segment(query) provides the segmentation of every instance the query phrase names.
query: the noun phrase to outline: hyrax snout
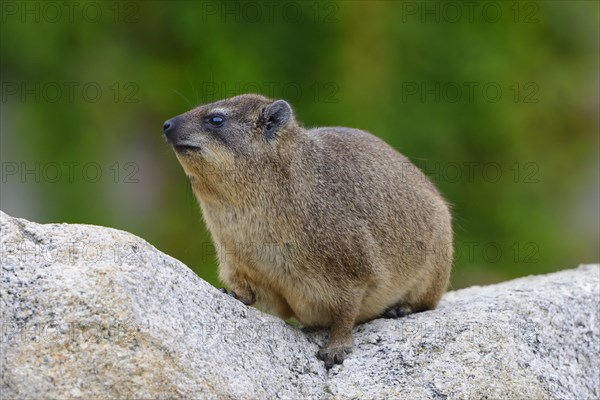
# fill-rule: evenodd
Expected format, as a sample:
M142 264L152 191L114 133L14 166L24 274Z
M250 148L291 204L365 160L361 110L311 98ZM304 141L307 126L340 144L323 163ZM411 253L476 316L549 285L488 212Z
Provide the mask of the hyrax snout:
M395 317L434 308L448 285L453 255L451 218L447 204L429 180L410 161L381 140L365 131L339 127L305 129L297 123L290 105L284 100L274 101L259 95L247 94L201 106L165 122L164 133L190 180L219 255L219 277L231 290L230 294L246 304L256 304L284 319L294 318L307 327L330 328L328 343L317 353L328 368L342 361L353 348L352 330L354 325L382 316Z

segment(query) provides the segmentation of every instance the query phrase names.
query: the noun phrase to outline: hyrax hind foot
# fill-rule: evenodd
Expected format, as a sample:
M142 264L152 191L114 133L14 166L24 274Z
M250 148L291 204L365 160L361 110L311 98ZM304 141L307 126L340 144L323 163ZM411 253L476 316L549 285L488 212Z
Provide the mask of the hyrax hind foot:
M255 301L254 296L251 294L243 295L239 294L234 291L233 290L228 292L225 288L220 288L219 290L223 293L228 295L238 300L244 304L247 305L252 305Z
M407 304L403 302L399 302L386 309L382 314L382 318L399 318L404 317L414 312L413 308Z
M320 349L317 354L318 359L324 361L326 369L332 368L334 364L342 364L346 355L352 352L352 346L347 346L344 345L340 346L335 346L337 347L328 346Z
M334 364L342 364L346 355L352 352L353 344L353 328L358 307L352 301L348 307L336 310L336 315L331 326L327 345L320 349L317 354L318 358L323 361L327 370L333 367ZM356 299L360 299L359 295Z

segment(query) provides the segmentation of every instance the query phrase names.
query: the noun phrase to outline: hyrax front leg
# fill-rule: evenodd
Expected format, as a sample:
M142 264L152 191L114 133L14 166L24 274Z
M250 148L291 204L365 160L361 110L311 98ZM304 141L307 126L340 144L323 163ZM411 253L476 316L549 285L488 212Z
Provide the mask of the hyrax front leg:
M324 362L327 369L332 368L334 364L342 364L346 355L352 352L353 344L353 329L358 308L347 307L335 314L331 328L329 338L326 346L320 349L317 354L317 357Z
M234 268L228 263L224 263L223 260L219 267L219 273L220 279L231 289L228 292L225 288L221 288L220 291L240 301L246 305L251 305L255 303L256 299L256 293L246 276L238 268Z

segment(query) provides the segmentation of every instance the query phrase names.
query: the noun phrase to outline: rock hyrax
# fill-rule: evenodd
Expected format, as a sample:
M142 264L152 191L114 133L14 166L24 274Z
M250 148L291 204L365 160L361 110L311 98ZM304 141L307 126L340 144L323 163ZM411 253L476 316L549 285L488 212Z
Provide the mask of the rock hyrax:
M365 131L340 127L306 129L299 125L289 104L283 100L274 101L259 95L246 94L198 107L165 122L164 133L190 180L218 252L220 278L229 287L231 295L248 305L255 303L284 319L294 318L305 326L331 329L328 342L317 354L327 368L342 362L353 346L353 325L379 317L394 317L435 308L448 284L453 254L451 220L448 206L431 182L410 161L380 139Z

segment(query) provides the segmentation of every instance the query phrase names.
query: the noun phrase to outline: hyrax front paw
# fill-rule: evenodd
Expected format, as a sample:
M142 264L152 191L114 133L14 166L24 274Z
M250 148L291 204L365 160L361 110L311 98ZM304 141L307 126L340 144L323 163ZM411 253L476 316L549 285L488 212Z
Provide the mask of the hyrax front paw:
M338 346L336 347L326 347L322 348L318 351L317 356L320 360L324 361L326 369L332 368L334 364L342 364L346 356L352 352L352 346Z
M236 293L235 291L228 291L224 288L220 288L219 290L223 293L228 295L238 300L244 304L247 305L251 305L255 302L254 295L252 294L247 294L245 295Z

